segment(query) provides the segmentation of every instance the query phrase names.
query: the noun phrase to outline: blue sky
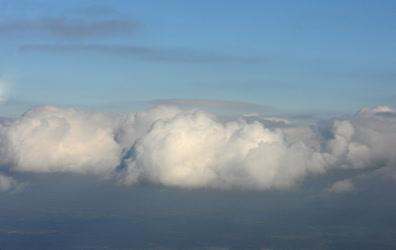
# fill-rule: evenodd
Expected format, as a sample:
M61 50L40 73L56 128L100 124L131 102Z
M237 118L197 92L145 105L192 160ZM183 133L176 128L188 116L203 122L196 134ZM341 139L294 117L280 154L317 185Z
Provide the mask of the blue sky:
M1 0L0 5L0 77L9 104L0 109L2 114L15 112L9 103L28 105L47 104L78 106L110 106L116 104L131 107L136 103L159 99L206 99L256 103L289 112L309 113L314 112L346 112L355 111L365 106L384 105L395 105L396 95L396 56L396 3L392 1L161 1L97 1Z

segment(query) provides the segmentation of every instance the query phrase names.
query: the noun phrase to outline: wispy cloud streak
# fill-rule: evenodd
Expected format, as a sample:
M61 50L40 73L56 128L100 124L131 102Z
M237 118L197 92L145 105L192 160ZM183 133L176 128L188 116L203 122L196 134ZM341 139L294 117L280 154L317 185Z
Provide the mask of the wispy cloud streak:
M66 38L81 38L103 36L124 34L128 34L134 31L136 27L136 23L128 20L119 19L97 20L69 19L65 18L40 18L42 19L22 20L16 20L0 21L0 35L21 34L43 34L55 37Z
M22 53L61 53L98 54L111 55L126 58L140 60L162 62L197 63L251 63L253 64L262 62L261 58L255 57L231 56L214 53L205 52L182 49L172 49L158 48L144 47L125 45L87 44L27 44L19 46L19 51Z
M225 110L244 111L248 111L252 112L257 111L274 111L274 108L267 106L249 102L234 101L224 100L197 99L184 99L174 98L172 99L158 99L149 101L149 103L155 106L158 105L170 105L187 108L198 108L206 110Z

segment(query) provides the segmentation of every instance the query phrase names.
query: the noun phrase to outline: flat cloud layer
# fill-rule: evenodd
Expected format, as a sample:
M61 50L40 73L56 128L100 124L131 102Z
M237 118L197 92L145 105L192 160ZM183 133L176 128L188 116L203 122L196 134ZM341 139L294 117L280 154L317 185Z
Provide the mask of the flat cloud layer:
M0 165L13 171L19 171L43 173L56 172L67 172L96 175L105 178L113 178L124 184L133 184L141 182L180 187L195 188L207 187L218 188L242 188L263 190L288 188L303 180L308 175L323 174L332 169L341 169L386 168L387 172L396 170L396 112L389 107L366 108L352 116L339 118L310 125L295 124L291 121L274 124L273 117L240 117L233 120L225 120L210 113L197 110L186 111L174 107L160 106L145 112L122 114L92 112L47 106L33 109L16 119L2 122L0 128ZM7 182L0 178L0 188Z

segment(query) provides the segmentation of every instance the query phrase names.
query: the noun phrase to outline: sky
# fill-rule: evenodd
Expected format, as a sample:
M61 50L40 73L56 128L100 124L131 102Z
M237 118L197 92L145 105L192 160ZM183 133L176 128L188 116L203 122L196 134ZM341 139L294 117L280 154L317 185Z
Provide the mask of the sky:
M1 108L3 114L12 115L29 106L47 104L88 107L105 107L123 109L139 109L141 103L161 99L182 99L221 100L252 103L274 108L284 112L305 113L315 113L353 112L365 106L382 105L394 105L396 87L394 70L395 60L395 18L396 4L392 1L297 1L208 1L190 2L173 0L167 1L64 1L27 0L13 1L1 0L0 5L0 76L3 83L3 98L9 99L8 108Z
M392 1L149 1L98 1L0 0L0 249L302 249L396 249L396 200L393 194L396 184L396 86L395 61L396 3Z

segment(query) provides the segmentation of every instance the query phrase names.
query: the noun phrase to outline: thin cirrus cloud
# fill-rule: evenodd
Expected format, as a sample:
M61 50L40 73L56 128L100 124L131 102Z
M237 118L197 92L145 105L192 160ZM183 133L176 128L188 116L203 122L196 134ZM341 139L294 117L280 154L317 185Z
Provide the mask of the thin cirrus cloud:
M149 101L149 105L150 104L154 106L161 105L170 105L179 107L184 108L198 108L206 110L214 110L235 111L258 112L273 112L275 109L272 107L250 102L246 102L225 100L203 99L192 99L174 98L171 99L158 99Z
M59 38L82 38L104 36L126 34L130 34L136 29L137 25L135 22L129 20L123 19L90 20L61 18L37 18L39 19L23 20L5 20L0 22L0 35L21 34L41 34Z
M251 56L229 55L219 53L178 48L162 48L142 46L133 46L128 44L100 43L87 43L75 42L82 39L97 38L111 38L116 35L123 36L127 36L132 34L141 26L136 22L124 17L116 10L107 8L91 7L80 11L86 18L53 18L47 17L33 19L13 20L6 20L0 21L0 36L16 34L28 35L43 35L58 39L62 39L62 43L49 43L29 44L28 39L24 40L24 44L17 46L20 53L63 53L88 55L95 54L120 57L130 59L146 61L188 63L230 63L253 64L260 63L262 59L256 56ZM75 43L70 43L71 39Z
M47 106L32 109L18 118L0 123L0 168L8 168L15 172L31 172L44 174L58 172L90 174L128 185L140 183L147 183L184 188L254 189L258 190L287 189L301 182L307 176L315 177L336 170L370 171L377 173L395 174L396 158L394 152L396 145L396 117L382 114L396 113L394 109L384 106L363 109L355 115L334 118L324 125L320 122L307 125L289 122L287 126L275 123L270 126L266 126L265 117L245 119L241 117L223 120L211 113L198 110L184 110L168 106L159 106L144 112L130 113L115 113L91 112L74 109ZM328 190L334 192L345 192L354 190L352 181L339 181Z
M155 48L151 47L123 45L107 44L27 44L19 46L19 52L24 53L49 53L54 54L65 53L86 54L84 55L95 54L108 55L131 59L147 61L164 62L189 63L233 63L254 64L262 62L261 58L257 57L241 56L235 56L184 49L177 49Z

